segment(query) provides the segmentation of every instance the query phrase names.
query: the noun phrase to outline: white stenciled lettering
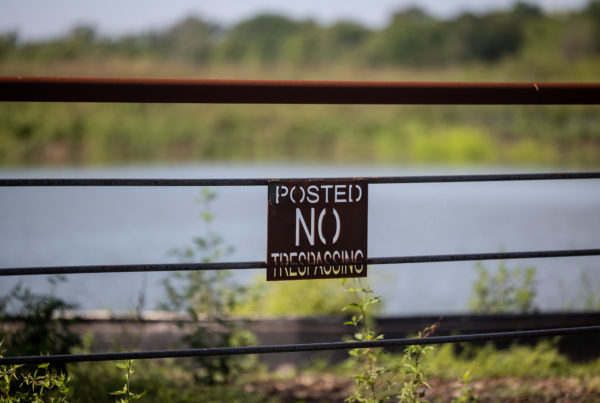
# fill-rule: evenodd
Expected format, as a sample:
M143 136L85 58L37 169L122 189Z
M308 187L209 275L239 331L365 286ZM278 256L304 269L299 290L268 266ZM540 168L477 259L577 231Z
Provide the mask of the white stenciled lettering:
M358 262L359 260L359 254L362 261L363 257L364 259L364 255L363 253L360 249L356 251L355 252L353 258L355 262ZM362 273L362 272L364 268L364 264L357 264L355 268L356 273Z
M307 201L312 204L317 203L319 200L318 187L315 185L310 185L307 190L308 195L307 197Z
M309 185L295 184L290 188L285 185L276 185L275 194L275 203L279 204L287 199L293 204L301 204L306 202L313 204L322 202L327 203L350 203L359 202L362 198L363 192L362 185L354 184L345 184Z
M361 200L363 192L362 193L362 189L360 185L356 185L356 184L354 185L359 192L359 196L355 199L355 202L357 202Z
M310 232L308 227L300 209L301 208L296 208L296 230L295 245L298 246L300 245L300 225L301 225L310 244L314 246L314 229L315 213L315 209L311 208L310 228Z
M295 204L298 204L303 203L306 197L306 192L302 186L293 186L289 192L289 197L291 202ZM301 193L301 197L297 200L295 198L294 193L295 195L297 188L300 193Z
M325 189L325 203L329 203L329 190L333 188L333 185L321 185L322 189Z
M279 254L277 253L271 253L271 257L272 257L274 262L273 269L273 276L274 278L277 277L277 270Z
M326 211L325 207L321 212L319 216L318 223L318 231L319 237L321 241L325 246L327 243L322 231L323 229L323 219L325 215Z
M302 186L300 186L299 189L301 191L302 195L298 202L301 203L303 203L305 199L306 195L306 192Z
M366 265L364 261L364 252L359 249L354 250L333 250L300 252L296 251L275 252L270 254L270 260L273 264L272 277L276 279L309 278L330 277L359 276L366 272Z
M307 262L307 257L305 252L300 252L298 255L298 261L299 265L305 265Z
M341 258L340 260L341 255L339 251L335 250L332 255L334 264L340 264L341 262Z
M333 238L332 243L335 244L338 240L340 235L341 229L341 221L338 213L336 209L334 208L332 209L336 220L336 231Z
M346 195L345 191L346 189L346 185L336 185L334 195L335 195L335 199L334 199L336 203L345 203L346 201L345 197Z
M283 197L287 196L287 195L289 191L286 185L277 185L276 188L276 204L279 204L279 200L280 196ZM281 188L282 192L280 194L280 190Z

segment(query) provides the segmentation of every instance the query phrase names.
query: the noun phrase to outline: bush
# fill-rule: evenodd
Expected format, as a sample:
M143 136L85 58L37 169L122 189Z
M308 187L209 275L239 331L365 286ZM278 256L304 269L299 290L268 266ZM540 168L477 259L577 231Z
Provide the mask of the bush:
M505 262L500 263L495 274L491 274L483 265L480 261L476 265L476 269L478 273L478 278L475 283L469 306L472 312L488 314L503 313L529 313L535 310L533 303L536 294L535 287L536 282L535 279L536 270L532 267L527 267L523 270L518 267L511 269L507 267Z

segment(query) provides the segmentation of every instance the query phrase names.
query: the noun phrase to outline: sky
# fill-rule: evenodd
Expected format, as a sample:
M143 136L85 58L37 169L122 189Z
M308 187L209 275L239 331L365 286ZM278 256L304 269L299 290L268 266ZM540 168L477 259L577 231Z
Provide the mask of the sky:
M266 0L146 0L104 0L100 1L82 0L0 0L0 32L17 31L21 40L29 41L59 36L67 33L73 26L84 24L93 26L102 35L116 36L167 27L188 15L193 14L226 26L262 12L275 12L295 18L311 18L323 23L328 23L342 19L350 19L372 27L377 27L385 24L392 13L397 10L416 5L425 9L434 15L442 17L450 17L466 10L476 12L510 7L515 0L372 0L366 1L330 0L304 0L300 1ZM528 0L529 3L540 5L545 10L552 11L579 8L586 4L588 0Z

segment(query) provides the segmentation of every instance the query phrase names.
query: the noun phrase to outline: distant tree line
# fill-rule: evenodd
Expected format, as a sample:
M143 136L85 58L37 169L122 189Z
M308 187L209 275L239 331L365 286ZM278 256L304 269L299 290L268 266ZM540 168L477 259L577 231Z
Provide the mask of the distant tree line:
M509 9L478 14L466 12L449 19L436 18L419 8L407 8L392 15L388 23L380 29L371 29L352 21L341 21L328 25L321 25L312 20L295 20L281 15L267 14L259 15L226 28L194 16L189 16L168 29L114 38L101 36L90 26L79 26L63 37L31 43L20 41L17 32L0 33L0 60L12 57L23 58L35 61L61 60L89 56L158 57L201 64L224 63L237 63L313 65L348 62L368 66L386 66L403 65L410 66L449 65L473 62L493 63L518 53L529 44L536 47L552 47L554 51L561 51L568 57L600 55L600 0L591 0L582 9L559 13L546 13L537 6L521 2L516 3Z

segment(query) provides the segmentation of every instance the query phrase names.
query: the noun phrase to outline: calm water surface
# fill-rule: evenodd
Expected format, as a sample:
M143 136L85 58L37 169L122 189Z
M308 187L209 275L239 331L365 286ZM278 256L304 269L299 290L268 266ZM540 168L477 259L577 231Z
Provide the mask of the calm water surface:
M581 248L600 247L600 181L595 180L522 182L370 185L368 251L371 257L411 255ZM203 234L204 226L196 200L200 189L185 187L117 187L41 188L0 188L0 267L105 264L162 263L178 261L168 250L190 244L193 237ZM0 171L0 176L8 178L71 177L192 178L280 177L307 177L528 172L532 169L489 168L473 170L450 168L416 168L387 166L234 165L137 166L84 169L17 169ZM465 311L475 277L474 262L374 266L369 271L377 293L384 295L387 314L450 313ZM267 187L224 187L212 189L219 194L213 208L215 219L213 227L235 251L224 260L264 260L266 253ZM146 292L145 309L154 309L165 296L160 282L166 273L70 274L67 283L58 285L54 291L76 301L81 309L133 310L140 292ZM511 260L509 266L536 266L539 292L534 303L543 310L561 310L569 301L581 306L582 294L600 287L600 257ZM4 294L19 281L40 292L52 289L44 276L0 278L0 294ZM264 270L236 271L241 282L264 274ZM485 262L486 268L495 268L498 262Z

